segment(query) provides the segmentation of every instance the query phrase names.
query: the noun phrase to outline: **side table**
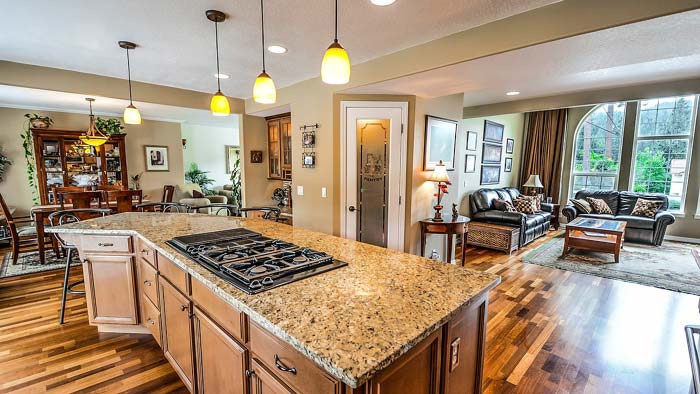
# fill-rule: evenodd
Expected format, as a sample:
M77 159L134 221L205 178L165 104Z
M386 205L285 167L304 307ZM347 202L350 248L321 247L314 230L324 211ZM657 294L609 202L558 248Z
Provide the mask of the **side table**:
M552 215L550 221L551 226L556 230L558 230L560 226L559 220L560 214L560 204L556 203L552 203L553 208L552 211Z
M464 266L466 254L466 243L469 219L468 217L460 216L445 216L443 222L436 222L431 219L420 220L421 230L421 256L425 257L425 250L427 234L443 234L447 235L447 250L446 255L448 263L451 263L452 255L453 237L458 234L462 234L462 248L461 265Z

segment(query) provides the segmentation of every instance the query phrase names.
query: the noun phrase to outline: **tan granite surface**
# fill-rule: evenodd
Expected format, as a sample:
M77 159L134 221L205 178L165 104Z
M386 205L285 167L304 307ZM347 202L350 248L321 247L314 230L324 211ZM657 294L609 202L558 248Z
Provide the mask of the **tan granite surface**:
M126 213L47 230L57 232L140 235L165 255L258 323L307 356L329 373L355 389L433 332L474 299L497 285L501 277L362 243L259 219L232 218L192 214ZM248 295L223 281L164 242L176 236L220 230L235 227L244 227L268 236L326 252L340 260L348 262L348 266L292 283L255 295Z

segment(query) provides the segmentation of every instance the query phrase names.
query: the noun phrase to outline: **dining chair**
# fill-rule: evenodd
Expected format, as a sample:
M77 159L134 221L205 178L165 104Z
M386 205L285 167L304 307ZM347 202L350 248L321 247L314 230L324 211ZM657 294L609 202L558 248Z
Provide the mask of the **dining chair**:
M138 205L142 204L143 198L142 190L117 190L113 191L107 191L107 198L106 196L107 205L118 213L129 212L134 211L134 202L136 198L137 204Z
M150 203L145 203L136 205L135 209L140 212L151 212L174 213L188 213L192 207L190 205L174 202L152 202Z
M98 190L109 191L117 191L128 190L128 188L126 186L122 185L102 185L97 188Z
M189 210L190 213L206 213L211 215L228 216L240 216L239 209L241 208L236 205L224 204L207 204L209 205L191 206Z
M63 193L76 192L81 192L86 191L86 187L72 186L63 186L59 187L55 187L51 188L51 191L53 204L57 204L59 201L59 194ZM66 201L66 203L70 203L70 201Z
M22 252L35 251L41 241L46 245L51 245L57 256L59 252L52 240L53 239L49 234L45 235L43 240L38 239L36 228L33 224L30 216L14 218L7 205L1 193L0 194L0 208L9 228L12 254L12 265L17 264L19 254Z
M161 202L173 202L172 200L174 195L175 187L174 185L165 185L163 188L163 194Z
M94 209L72 209L53 212L47 217L51 226L58 226L94 218L107 216L111 213L111 209L92 208ZM67 294L80 295L84 295L85 291L74 290L74 287L85 282L81 280L69 284L69 279L71 264L71 259L73 255L73 251L77 250L76 246L67 242L61 237L59 233L56 233L55 236L66 255L66 261L62 291L62 297L59 323L64 324L65 307Z
M72 203L72 209L85 209L95 207L91 204L96 201L96 208L103 208L103 191L83 191L81 192L66 192L58 194L60 206L61 206L62 210L65 209L65 204Z
M251 208L239 208L239 211L242 216L250 218L260 218L277 222L279 221L281 211L279 208L269 207L253 207Z

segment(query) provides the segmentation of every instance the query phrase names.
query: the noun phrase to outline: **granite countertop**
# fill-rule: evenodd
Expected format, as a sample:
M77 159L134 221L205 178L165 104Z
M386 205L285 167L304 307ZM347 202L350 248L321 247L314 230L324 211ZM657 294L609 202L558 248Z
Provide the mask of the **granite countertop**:
M429 260L424 258L308 230L263 220L193 214L163 213L125 213L48 229L49 232L96 234L118 234L139 235L158 250L256 322L307 356L328 372L353 388L359 386L440 327L465 306L500 283L500 276ZM235 227L244 227L262 234L328 253L338 259L350 263L344 267L254 295L249 295L222 280L165 243L175 236L215 231Z

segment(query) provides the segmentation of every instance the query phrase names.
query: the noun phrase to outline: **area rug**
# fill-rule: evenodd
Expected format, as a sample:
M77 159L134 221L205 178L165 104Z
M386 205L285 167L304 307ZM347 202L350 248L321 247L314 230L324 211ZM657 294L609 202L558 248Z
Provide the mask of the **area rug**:
M65 258L56 258L52 251L47 251L45 255L45 264L41 264L39 260L39 252L30 252L20 254L16 265L12 264L11 254L9 252L5 254L0 269L0 278L47 271L65 268ZM72 265L81 263L76 253L73 253Z
M561 257L564 241L563 234L548 241L522 258L522 262L588 274L605 278L614 279L695 295L700 295L700 245L667 241L661 246L655 246L631 243L626 243L620 255L620 263L615 263L613 254L595 252L573 249L566 257Z

